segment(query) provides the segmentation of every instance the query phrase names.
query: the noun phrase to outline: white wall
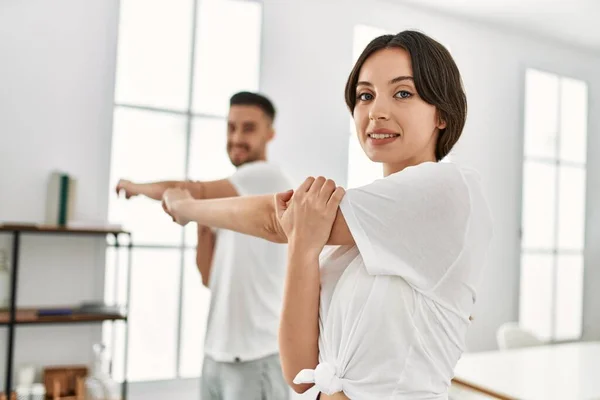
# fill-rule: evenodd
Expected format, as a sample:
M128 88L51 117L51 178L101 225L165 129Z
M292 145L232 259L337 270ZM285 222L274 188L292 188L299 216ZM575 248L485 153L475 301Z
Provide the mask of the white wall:
M42 222L44 218L47 179L51 170L60 168L78 178L78 196L76 218L84 220L104 220L107 213L108 172L111 138L118 0L90 0L83 2L76 0L0 1L0 87L0 221ZM82 301L102 298L104 239L28 236L22 239L21 269L18 301L20 306L75 304ZM91 325L78 326L28 327L17 328L16 364L33 362L37 365L87 363L91 360L91 345L100 339L100 327ZM6 349L6 328L0 328L0 389L4 388ZM0 248L10 248L8 235L0 235Z
M298 180L310 174L323 174L345 183L347 161L348 113L345 108L343 97L344 83L351 67L353 27L357 24L366 24L394 31L416 28L438 39L450 48L462 72L469 102L468 123L453 160L475 167L481 173L496 222L496 230L488 267L482 283L474 322L467 342L470 351L495 348L495 331L501 323L518 319L519 262L519 239L522 160L522 144L523 72L527 65L579 78L588 82L590 91L590 126L588 182L587 290L585 302L585 338L600 339L600 313L594 313L593 304L600 304L600 296L593 287L600 279L600 271L593 270L600 262L600 213L597 209L600 202L600 159L594 156L600 151L600 54L574 50L523 35L509 33L473 23L382 1L355 0L349 7L347 0L332 0L325 2L317 0L289 1L265 0L262 55L261 88L273 97L280 110L278 124L279 138L272 148L271 156L287 166Z

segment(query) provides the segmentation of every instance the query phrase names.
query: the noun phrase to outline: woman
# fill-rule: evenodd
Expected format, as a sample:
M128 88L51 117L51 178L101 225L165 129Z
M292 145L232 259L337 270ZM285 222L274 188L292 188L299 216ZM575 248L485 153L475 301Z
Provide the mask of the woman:
M382 163L384 178L346 193L329 180L308 178L297 190L277 195L274 205L270 196L203 201L192 201L185 192L175 190L165 195L165 207L180 225L192 221L288 243L288 270L280 328L280 352L285 377L296 391L303 392L314 385L318 387L321 399L446 399L454 368L465 347L465 337L475 299L475 291L491 236L491 223L488 209L475 174L449 163L440 163L460 137L466 118L466 101L457 67L445 47L423 34L411 30L378 37L367 46L351 73L346 86L346 102L353 116L361 146L372 161Z

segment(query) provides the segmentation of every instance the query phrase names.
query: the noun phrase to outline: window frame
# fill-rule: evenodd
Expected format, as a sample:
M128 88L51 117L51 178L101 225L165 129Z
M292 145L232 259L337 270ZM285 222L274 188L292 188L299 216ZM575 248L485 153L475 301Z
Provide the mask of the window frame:
M551 300L550 323L550 330L549 337L544 339L551 343L566 343L580 340L583 335L583 310L585 294L585 286L581 285L581 314L579 322L579 335L575 337L557 336L557 319L559 307L557 297L559 260L561 256L581 256L581 277L583 282L585 275L585 263L587 221L586 217L588 180L587 176L589 127L589 107L590 103L589 84L585 79L577 78L557 72L534 66L526 66L522 69L521 80L521 139L522 151L520 196L521 200L518 219L519 257L518 264L519 270L518 321L526 330L529 326L523 317L523 302L526 295L522 291L521 283L525 274L523 260L524 256L543 255L552 257L552 281L550 291ZM557 79L557 114L554 156L527 155L527 95L528 75L530 71L551 75ZM553 239L551 248L527 247L524 242L525 209L525 167L527 163L534 165L550 165L555 168L554 175ZM574 80L585 84L586 89L585 142L584 151L586 155L584 163L561 159L561 137L569 132L564 132L561 124L562 106L562 86L564 80ZM582 197L583 201L583 241L580 249L561 248L559 241L560 220L561 172L569 168L575 168L583 170L584 178Z
M192 18L190 33L191 34L189 76L186 108L181 110L167 107L160 107L116 101L116 91L113 109L113 114L121 110L134 110L158 114L165 114L177 116L185 119L185 151L183 163L185 174L185 179L190 179L190 167L192 163L192 158L190 153L195 121L215 119L226 123L228 116L194 111L194 95L195 81L198 76L196 71L197 57L197 44L199 33L199 14L202 0L192 0L191 5ZM129 382L135 384L143 384L149 382L184 380L196 378L201 374L192 377L188 374L182 374L182 336L184 304L185 270L189 252L196 251L195 239L190 240L189 236L190 230L182 229L178 244L169 244L159 243L153 244L135 243L135 234L132 242L130 251L141 250L167 250L176 252L180 260L179 264L172 268L178 268L177 272L178 276L177 325L174 372L175 378L166 377L146 380L142 379L133 380L128 377L131 373L131 356L129 355L128 371L124 371L121 366L121 375L114 377L120 381L126 376ZM115 337L123 335L124 326L104 323L103 328L103 341L110 344L113 356L113 363L122 364L124 355L115 355L115 349L121 348ZM258 49L258 69L259 73L256 79L256 86L260 88L260 75L262 52L262 39L264 15L264 8L262 0L230 0L241 3L256 3L260 8L259 13L260 17L257 34L259 38ZM120 298L118 287L109 287L116 284L119 274L114 274L114 282L105 281L105 301L115 301ZM105 274L112 261L107 256ZM111 249L118 250L114 245L108 244ZM126 332L130 336L131 326ZM111 186L110 196L114 196ZM122 28L119 21L119 30ZM115 161L111 159L111 164Z

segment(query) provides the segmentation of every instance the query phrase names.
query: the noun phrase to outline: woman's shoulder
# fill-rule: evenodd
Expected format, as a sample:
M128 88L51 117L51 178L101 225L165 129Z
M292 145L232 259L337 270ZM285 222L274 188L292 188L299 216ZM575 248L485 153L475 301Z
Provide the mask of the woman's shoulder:
M450 188L461 190L461 189L469 191L475 189L479 190L479 186L481 186L481 178L478 172L472 168L449 162L425 162L417 165L408 167L403 170L390 175L383 179L393 183L408 185L416 189L420 189L438 192L447 192Z
M436 162L428 161L412 166L410 166L400 171L390 175L389 177L394 177L398 178L403 177L423 177L428 178L445 177L460 176L466 173L476 173L473 169L459 165L460 164L449 162Z
M383 179L391 185L396 184L419 191L428 192L433 192L438 194L449 193L455 191L467 190L474 184L478 184L479 180L477 173L471 169L465 168L455 163L443 162L425 162L417 165L408 167L400 171L390 175Z
M474 209L484 209L489 214L488 202L484 192L481 176L475 169L455 163L445 162L427 162L418 165L409 167L386 178L390 180L388 186L402 188L397 191L403 195L398 197L398 201L406 201L406 196L414 197L422 209L439 209L448 210L452 209L453 213L462 215L468 219Z

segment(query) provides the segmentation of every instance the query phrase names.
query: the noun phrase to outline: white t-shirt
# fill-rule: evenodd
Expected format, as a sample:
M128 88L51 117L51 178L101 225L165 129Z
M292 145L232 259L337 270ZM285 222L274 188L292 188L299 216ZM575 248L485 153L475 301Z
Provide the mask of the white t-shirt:
M302 370L295 379L297 383L315 383L319 390L329 395L342 390L352 400L388 399L445 400L455 366L465 348L465 338L476 295L476 286L480 278L492 232L490 214L476 175L453 164L428 162L404 170L360 188L348 190L340 206L357 246L329 246L321 255L321 272L319 364L315 370Z
M265 240L227 230L217 230L213 262L209 282L211 297L205 344L205 354L217 361L225 362L246 361L261 358L278 352L277 336L283 293L286 265L286 246L269 242ZM267 162L253 162L240 167L229 179L240 196L276 193L292 189L292 184L279 167Z

